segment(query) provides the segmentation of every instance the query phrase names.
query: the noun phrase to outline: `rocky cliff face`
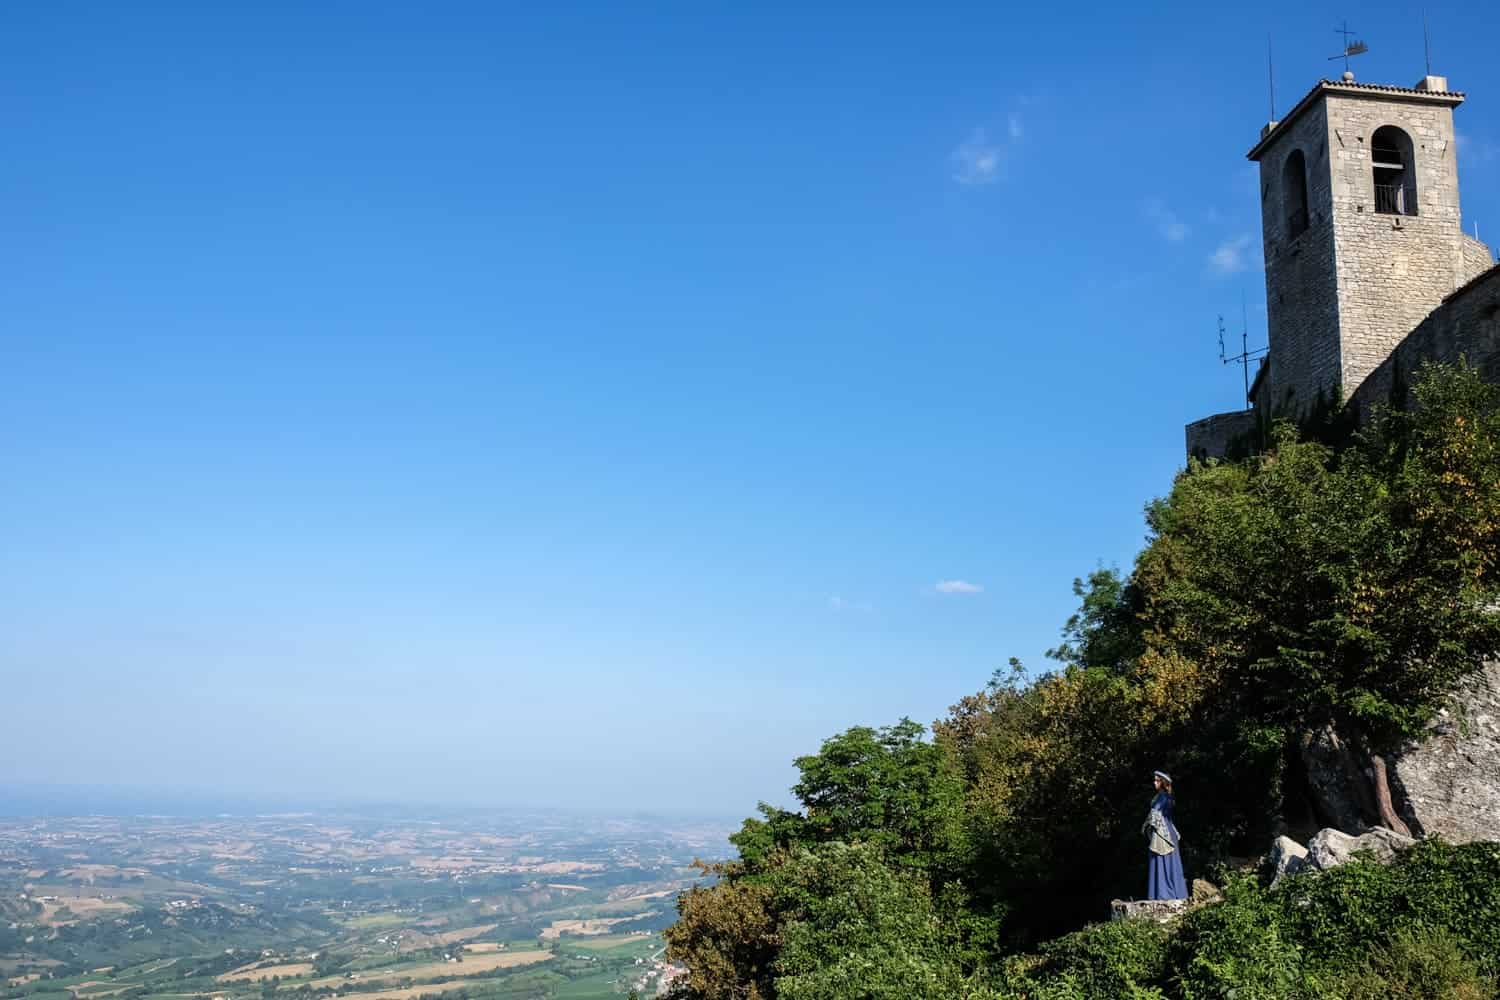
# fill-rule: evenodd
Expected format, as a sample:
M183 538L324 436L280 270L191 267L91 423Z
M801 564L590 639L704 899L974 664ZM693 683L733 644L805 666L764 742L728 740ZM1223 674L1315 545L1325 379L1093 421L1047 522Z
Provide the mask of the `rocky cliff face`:
M1393 763L1390 779L1403 816L1416 834L1440 837L1454 844L1478 840L1500 840L1500 663L1491 662L1464 684L1429 728L1427 738L1405 750Z
M1300 750L1317 819L1335 829L1354 834L1378 826L1399 826L1398 817L1415 836L1438 836L1451 843L1500 839L1500 663L1488 663L1457 690L1423 737L1383 762L1353 751L1331 727L1306 735ZM1382 821L1373 764L1385 770L1395 817Z

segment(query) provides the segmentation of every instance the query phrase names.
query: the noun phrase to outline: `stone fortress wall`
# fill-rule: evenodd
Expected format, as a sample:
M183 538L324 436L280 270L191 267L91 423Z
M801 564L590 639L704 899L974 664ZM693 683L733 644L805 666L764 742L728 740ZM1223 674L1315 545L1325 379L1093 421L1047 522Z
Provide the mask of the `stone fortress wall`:
M1410 390L1422 362L1453 363L1462 359L1477 369L1485 380L1500 385L1500 268L1492 265L1485 272L1451 295L1434 311L1368 376L1350 399L1363 418L1382 405L1408 402L1394 397L1399 392Z
M1465 236L1463 251L1465 283L1469 282L1495 266L1495 261L1490 248L1476 238Z
M1185 429L1187 454L1191 457L1222 457L1229 453L1250 436L1256 427L1257 413L1252 409L1217 414L1191 423Z

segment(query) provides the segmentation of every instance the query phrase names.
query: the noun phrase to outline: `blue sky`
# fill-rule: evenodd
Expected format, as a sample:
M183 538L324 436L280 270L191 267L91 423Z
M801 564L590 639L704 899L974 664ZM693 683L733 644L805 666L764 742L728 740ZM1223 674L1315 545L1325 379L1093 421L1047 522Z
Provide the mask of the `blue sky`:
M5 692L0 783L71 784L298 799L678 807L741 812L786 794L793 758L845 726L937 717L1014 654L1036 669L1073 605L1069 581L1102 561L1127 567L1144 536L1141 510L1182 465L1182 424L1237 405L1241 376L1217 362L1215 315L1238 331L1242 293L1257 346L1265 328L1255 175L1244 157L1266 116L1265 36L1274 35L1280 109L1337 70L1335 25L1345 16L1373 50L1356 62L1361 79L1412 85L1423 72L1420 8L1401 5L949 6L932 5L72 4L9 4L0 29L0 666ZM1435 68L1471 97L1458 114L1465 221L1500 235L1500 10L1484 4L1430 5Z

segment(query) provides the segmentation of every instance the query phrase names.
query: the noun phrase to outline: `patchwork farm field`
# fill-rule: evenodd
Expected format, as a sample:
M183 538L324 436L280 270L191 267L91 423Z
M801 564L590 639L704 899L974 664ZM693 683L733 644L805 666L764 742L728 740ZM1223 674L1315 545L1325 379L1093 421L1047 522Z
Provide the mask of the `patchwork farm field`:
M694 858L724 856L728 826L607 821L542 814L498 815L417 821L356 816L0 820L0 1000L334 1000L405 1000L448 994L459 1000L604 1000L634 992L653 997L675 973L663 960L662 931L675 916L674 897L700 877Z
M262 979L286 979L313 975L314 965L310 962L293 963L273 964L263 966L257 965L248 966L221 974L216 978L218 982L258 981Z

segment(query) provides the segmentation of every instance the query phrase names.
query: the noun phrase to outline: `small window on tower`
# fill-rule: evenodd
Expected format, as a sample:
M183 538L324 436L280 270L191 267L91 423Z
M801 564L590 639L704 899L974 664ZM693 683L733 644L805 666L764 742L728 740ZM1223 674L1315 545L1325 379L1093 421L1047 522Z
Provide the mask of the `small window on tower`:
M1404 131L1394 126L1384 126L1376 130L1372 138L1371 149L1376 212L1385 214L1417 215L1416 176L1412 141Z
M1288 238L1295 238L1307 229L1309 224L1306 171L1303 153L1299 150L1294 150L1286 159L1283 169L1283 204L1286 215L1286 227Z

